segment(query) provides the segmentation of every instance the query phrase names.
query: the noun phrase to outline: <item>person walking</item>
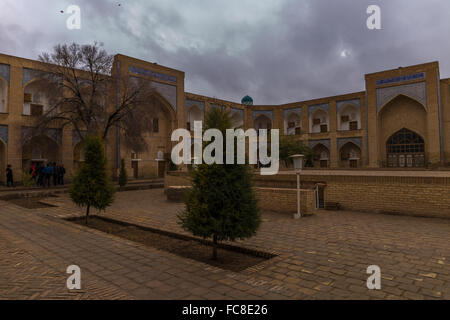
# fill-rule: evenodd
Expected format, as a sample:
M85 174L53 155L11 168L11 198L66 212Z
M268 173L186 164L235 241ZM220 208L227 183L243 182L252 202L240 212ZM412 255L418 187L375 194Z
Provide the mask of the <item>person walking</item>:
M36 164L34 163L32 163L30 167L29 173L31 176L35 184L36 184L36 174L37 176L36 169Z
M37 178L37 186L43 186L44 184L44 168L42 164L40 163L39 163L36 170Z
M59 169L59 179L58 183L61 185L64 185L64 176L66 172L66 171L63 164L62 164L58 167Z
M45 178L44 187L46 184L49 189L50 187L50 182L53 174L53 170L49 163L47 163L47 165L44 170L45 176Z
M11 166L9 163L7 166L6 173L7 183L7 187L14 187L13 175L13 171Z
M54 163L53 161L52 169L53 181L53 185L56 186L58 185L58 168L55 161Z

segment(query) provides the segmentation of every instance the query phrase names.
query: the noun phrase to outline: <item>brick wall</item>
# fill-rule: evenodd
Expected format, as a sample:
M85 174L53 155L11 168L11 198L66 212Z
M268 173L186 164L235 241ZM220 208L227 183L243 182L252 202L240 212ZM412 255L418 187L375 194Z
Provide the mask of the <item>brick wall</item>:
M258 199L259 207L263 210L269 210L286 213L291 213L293 214L297 212L297 200L296 189L288 188L255 187L256 195ZM189 186L190 182L188 176L185 172L172 172L167 174L166 173L164 184L166 190L172 186ZM314 192L311 188L307 190L301 190L301 212L307 214L312 214L314 210Z
M329 170L325 171L317 170L304 170L301 176L302 191L301 198L303 202L314 208L314 201L313 188L318 182L325 185L324 194L326 202L338 202L343 210L367 212L376 212L434 217L450 218L450 171L437 172L433 171L359 171ZM254 182L263 208L285 212L296 212L296 178L294 173L271 176L262 176L255 173ZM185 185L189 182L179 174L177 176L167 175L165 185Z

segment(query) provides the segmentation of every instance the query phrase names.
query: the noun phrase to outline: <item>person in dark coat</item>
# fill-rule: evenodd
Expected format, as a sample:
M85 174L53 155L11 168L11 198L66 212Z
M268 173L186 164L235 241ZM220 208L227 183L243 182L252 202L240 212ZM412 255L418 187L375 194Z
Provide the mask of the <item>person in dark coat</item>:
M58 185L58 165L57 167L56 162L54 162L52 168L53 180L53 184L54 186Z
M63 185L64 185L64 176L66 172L66 171L63 164L61 164L58 168L58 184Z
M47 185L47 187L50 187L50 182L53 175L53 170L52 166L48 163L44 170L45 175L45 179L44 186Z
M13 171L11 165L8 164L7 167L6 171L7 187L14 187L13 175Z
M36 170L37 178L37 186L43 186L44 184L44 168L42 164L40 163L39 163Z

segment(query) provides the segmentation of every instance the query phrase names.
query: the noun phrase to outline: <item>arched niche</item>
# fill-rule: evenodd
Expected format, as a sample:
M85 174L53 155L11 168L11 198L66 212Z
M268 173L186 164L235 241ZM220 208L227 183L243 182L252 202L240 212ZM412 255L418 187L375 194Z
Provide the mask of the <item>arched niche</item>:
M314 165L315 168L327 168L329 167L330 153L329 149L324 145L322 143L318 143L312 148Z
M352 104L348 104L339 109L337 123L338 121L338 130L346 131L347 130L357 130L361 129L361 115L360 108Z
M203 121L203 114L202 110L199 106L195 105L191 105L187 111L186 120L186 128L189 130L194 130L194 121Z
M272 129L272 120L268 117L265 115L261 114L254 119L254 129L257 130L258 133L259 135L259 131L258 130L263 129L268 129L268 130Z
M299 135L301 132L301 118L299 114L294 112L290 112L285 119L285 134L288 135Z
M47 93L42 90L42 83L38 80L33 80L35 81L28 82L24 88L23 107L22 114L25 115L39 116L44 114L48 111L50 104L50 99L47 94Z
M388 158L387 145L386 143L391 136L396 133L405 128L417 134L422 137L428 137L427 111L419 101L402 94L397 96L381 107L377 117L378 145L379 158L382 162L382 166L395 166L395 161L401 161L393 159L395 158L392 154L390 159ZM425 153L423 157L427 157Z
M340 148L339 153L340 167L352 168L356 168L360 166L361 155L361 151L360 147L352 142L347 142Z
M51 163L55 162L60 165L61 159L60 148L57 142L45 135L40 135L32 137L25 142L22 147L22 167L27 168L33 163L42 163L40 164L51 162Z
M244 120L240 112L234 112L231 117L233 128L242 128Z
M329 113L323 109L322 108L318 108L312 112L309 118L310 129L310 133L319 133L328 132L329 130Z

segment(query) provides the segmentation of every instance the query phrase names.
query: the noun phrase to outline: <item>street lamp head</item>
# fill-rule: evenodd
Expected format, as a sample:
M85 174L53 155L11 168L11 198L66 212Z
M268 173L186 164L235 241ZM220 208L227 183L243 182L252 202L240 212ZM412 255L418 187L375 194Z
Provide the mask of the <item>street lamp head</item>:
M296 154L289 157L293 159L294 169L299 170L301 170L303 166L303 161L304 155L302 154Z

